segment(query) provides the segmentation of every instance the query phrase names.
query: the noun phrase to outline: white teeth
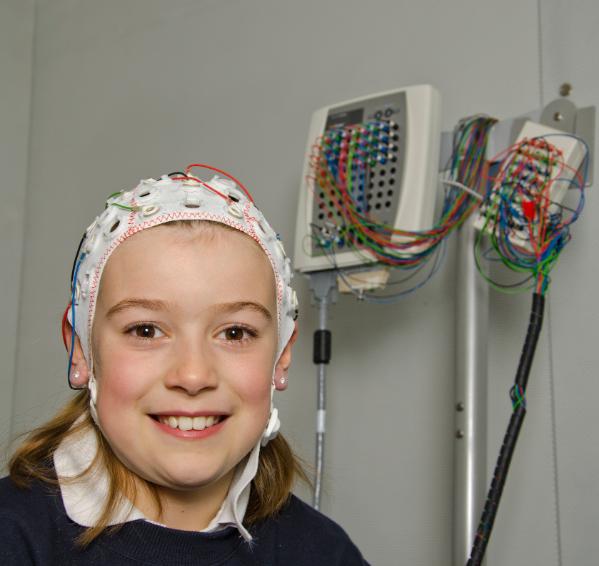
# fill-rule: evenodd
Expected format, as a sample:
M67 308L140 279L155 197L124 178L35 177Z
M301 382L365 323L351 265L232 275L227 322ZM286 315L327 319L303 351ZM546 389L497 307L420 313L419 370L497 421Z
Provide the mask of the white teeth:
M178 416L160 416L159 419L160 422L167 425L171 428L185 431L194 430L200 431L212 426L220 422L221 418L217 416L207 416L209 417L202 416L196 417Z

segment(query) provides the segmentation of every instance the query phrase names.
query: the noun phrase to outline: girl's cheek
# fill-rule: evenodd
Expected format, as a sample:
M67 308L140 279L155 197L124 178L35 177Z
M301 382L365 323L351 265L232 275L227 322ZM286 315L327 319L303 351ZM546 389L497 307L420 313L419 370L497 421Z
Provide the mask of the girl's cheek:
M117 350L111 352L109 356L104 356L103 361L98 379L100 395L105 394L117 403L130 399L138 398L146 392L149 385L160 371L159 364L154 360L148 360L127 352L121 352Z
M249 360L245 363L239 364L232 375L236 375L236 388L240 396L252 405L259 405L264 402L270 408L270 397L272 376L273 368L271 366L270 358L265 357L257 360Z

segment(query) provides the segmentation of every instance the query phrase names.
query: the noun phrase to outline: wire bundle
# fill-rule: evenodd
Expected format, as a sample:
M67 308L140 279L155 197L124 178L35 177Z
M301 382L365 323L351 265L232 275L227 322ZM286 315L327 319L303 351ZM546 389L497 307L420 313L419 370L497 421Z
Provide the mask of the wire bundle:
M392 167L396 158L397 126L393 121L379 120L329 129L312 147L310 183L319 209L325 212L329 219L320 226L314 223L312 237L318 247L324 250L336 268L335 255L342 247L363 255L366 263L377 262L390 267L418 271L434 257L433 266L425 280L412 287L409 292L423 285L437 270L441 261L440 249L446 238L476 210L483 198L486 167L485 154L490 130L496 120L483 116L475 116L461 121L454 132L453 151L443 182L447 187L439 219L429 231L410 231L396 228L380 220L377 212L368 208L368 183L373 166L386 164Z
M492 247L498 259L511 270L529 273L529 277L517 286L524 288L534 287L529 326L510 396L512 403L512 413L497 460L492 480L468 561L466 566L480 566L484 558L504 488L517 441L527 412L526 391L530 372L543 321L545 297L549 284L549 274L570 238L570 226L579 216L584 203L584 191L588 161L588 145L581 174L572 170L570 185L580 193L576 208L570 208L552 200L552 190L554 182L565 182L571 175L561 176L569 170L560 150L546 140L546 136L523 140L507 150L499 165L499 173L493 181L481 211L485 219L475 246L475 254L480 271L481 240L484 233L489 232ZM509 288L490 281L501 291Z
M562 133L548 136L522 140L499 156L500 160L498 174L490 179L489 188L485 201L481 207L481 214L484 220L475 244L476 263L481 274L498 290L507 292L516 291L533 287L537 293L545 295L550 282L549 273L555 265L562 251L571 238L570 227L578 218L584 205L584 190L586 171L581 174L571 169L564 161L562 151L548 141L548 137L567 135ZM495 281L482 270L481 257L501 262L511 270L528 274L525 279L515 284L507 285ZM556 182L569 183L570 187L578 192L578 200L574 209L554 200L554 187ZM484 234L489 234L491 248L483 251ZM585 159L584 171L589 159Z

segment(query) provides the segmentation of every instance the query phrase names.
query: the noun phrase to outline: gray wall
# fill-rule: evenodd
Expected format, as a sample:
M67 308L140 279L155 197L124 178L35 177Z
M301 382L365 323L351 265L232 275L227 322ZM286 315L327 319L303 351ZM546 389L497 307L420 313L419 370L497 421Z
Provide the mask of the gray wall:
M16 433L44 420L68 397L59 322L68 298L68 278L75 246L85 226L101 208L106 194L197 160L223 165L244 180L291 250L298 187L310 112L323 105L393 87L431 82L443 93L443 128L450 129L460 117L483 111L498 117L514 116L555 97L561 81L573 80L577 104L595 104L599 85L589 72L598 46L594 27L599 11L595 4L578 0L575 20L556 0L541 2L542 29L536 1L376 1L177 0L37 0L34 43L14 34L24 54L18 70L27 77L27 48L35 47L29 166L24 166L27 115L17 92L30 93L26 78L9 101L22 111L23 129L14 123L17 145L3 141L21 158L18 178L10 186L22 214L24 178L28 176L16 373L8 363L2 379L2 409L16 375L12 426ZM423 290L394 307L368 306L343 296L332 312L334 351L330 372L325 511L342 524L374 565L436 566L450 564L453 424L454 273L452 248L442 272ZM489 552L488 565L558 564L551 427L550 373L554 376L563 564L591 565L599 550L597 504L590 496L599 466L599 455L592 434L599 424L592 403L599 395L599 384L594 380L597 304L591 300L591 285L599 270L596 257L598 200L590 193L587 211L557 272L551 300L551 339L544 333L531 380L530 411ZM489 462L493 463L509 412L507 393L527 323L529 297L491 297ZM278 398L284 430L307 461L312 461L315 385L310 336L317 322L304 278L295 280L302 306L301 329L289 390ZM14 313L18 280L14 274L0 303ZM34 16L21 11L15 18L31 33ZM19 239L8 251L20 258ZM543 67L539 63L539 39L543 46Z
M13 411L13 390L19 318L19 306L24 227L30 121L34 11L34 0L3 0L0 4L0 74L2 81L0 92L0 170L2 174L0 217L0 318L0 358L2 365L0 376L0 447L4 447L8 441ZM0 456L0 469L2 469L2 460Z

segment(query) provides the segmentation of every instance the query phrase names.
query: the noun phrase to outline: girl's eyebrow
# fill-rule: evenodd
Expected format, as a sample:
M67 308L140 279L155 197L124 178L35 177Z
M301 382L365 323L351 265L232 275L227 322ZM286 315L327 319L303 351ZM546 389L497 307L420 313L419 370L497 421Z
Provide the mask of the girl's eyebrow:
M161 300L138 298L129 298L120 301L111 307L106 313L106 317L110 318L118 313L130 308L142 308L155 311L167 310L170 304Z
M111 307L106 314L106 318L110 318L118 313L130 308L142 308L154 311L168 310L171 305L170 303L157 299L129 298L120 301ZM273 316L267 308L258 302L250 301L237 301L218 304L213 307L213 310L219 313L226 313L235 312L243 310L252 310L263 315L268 322L272 321Z
M266 320L270 322L273 318L273 316L267 308L258 302L248 301L235 301L237 302L224 303L213 306L215 311L224 313L231 312L235 312L243 310L252 310L263 315Z

